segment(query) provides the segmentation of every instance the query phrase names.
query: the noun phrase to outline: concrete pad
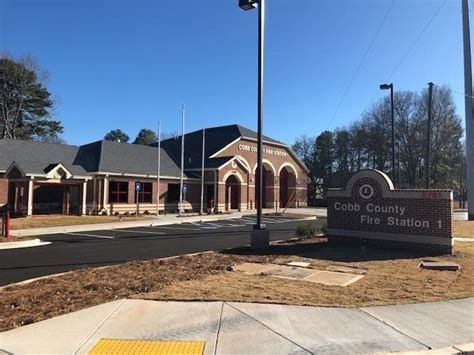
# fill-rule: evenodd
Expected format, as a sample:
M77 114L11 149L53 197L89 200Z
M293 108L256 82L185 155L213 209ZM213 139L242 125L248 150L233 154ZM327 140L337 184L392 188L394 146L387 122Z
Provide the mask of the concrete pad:
M419 265L420 268L425 269L435 270L444 271L457 271L460 269L460 265L453 262L440 262L426 261L422 261Z
M261 273L277 267L278 266L274 264L252 263L241 263L243 264L239 264L232 267L233 270L236 271L242 272L246 274L252 274L252 275Z
M301 267L305 268L309 267L311 263L307 262L294 261L286 264L287 266L294 267Z
M108 319L79 350L77 354L86 354L96 343L100 338L119 339L167 340L206 341L205 354L213 354L216 341L217 332L222 305L222 302L161 302L141 300L126 300L117 312Z
M235 354L239 355L244 354L309 354L309 352L298 346L249 316L235 309L230 305L224 303L224 306L216 352L216 354L224 354L228 355ZM276 313L268 316L274 318L278 318L279 314Z
M344 287L356 282L364 277L364 275L359 275L346 273L327 271L322 271L310 276L305 278L305 281L307 281L329 285L336 286L340 286Z
M265 272L265 274L276 277L287 278L299 280L302 280L318 271L296 267L291 267L283 265L280 265Z
M118 300L68 314L0 333L0 348L8 353L21 354L69 354L74 353L89 336L94 333L101 324L123 304L124 300Z
M400 306L386 306L362 308L363 311L392 326L401 332L411 337L432 348L469 343L474 341L474 298L458 300L426 303L412 304Z
M357 309L350 309L315 307L291 306L261 304L230 303L236 308L265 325L270 329L306 349L316 354L351 354L362 353L367 354L377 352L416 350L427 349L424 346L398 332ZM265 353L283 354L289 352L272 346L273 351L265 351ZM253 329L247 333L252 333ZM244 351L240 353L250 353ZM220 336L218 350L220 345Z
M334 265L330 265L325 268L325 270L330 271L336 272L349 273L361 275L365 275L367 272L367 270L354 267L342 266Z

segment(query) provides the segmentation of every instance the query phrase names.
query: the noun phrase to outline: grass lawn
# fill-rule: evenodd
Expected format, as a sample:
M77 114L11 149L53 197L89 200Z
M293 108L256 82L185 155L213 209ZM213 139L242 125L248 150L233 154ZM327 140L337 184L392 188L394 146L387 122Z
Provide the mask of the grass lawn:
M89 224L113 222L124 221L130 221L151 218L148 216L139 217L133 216L125 216L121 217L113 216L35 216L31 218L15 218L11 219L11 230L33 228L63 226L74 225Z
M474 221L454 221L454 236L457 237L461 237L474 238Z
M474 243L457 243L454 255L432 257L411 252L369 248L365 253L358 247L329 246L324 237L294 242L274 244L265 255L254 255L246 248L232 250L225 253L212 252L195 255L128 263L102 268L90 268L22 285L10 286L0 290L0 331L2 331L121 298L138 298L160 300L218 300L322 306L343 306L347 307L405 303L451 299L474 296ZM232 265L245 262L276 263L298 260L311 257L311 268L322 269L330 265L356 266L367 270L366 277L347 287L327 286L309 282L278 279L269 276L247 275L232 271ZM454 261L462 266L459 272L424 270L417 268L422 259Z

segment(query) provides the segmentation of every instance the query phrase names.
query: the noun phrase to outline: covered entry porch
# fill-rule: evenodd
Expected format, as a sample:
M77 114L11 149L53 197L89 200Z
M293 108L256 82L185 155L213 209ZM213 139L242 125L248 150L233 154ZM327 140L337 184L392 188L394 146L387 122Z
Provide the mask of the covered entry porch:
M87 191L87 181L91 178L87 177L76 177L59 164L43 176L25 174L20 167L14 166L10 168L6 175L8 179L8 202L13 216L20 217L30 217L34 215L82 215L86 214Z

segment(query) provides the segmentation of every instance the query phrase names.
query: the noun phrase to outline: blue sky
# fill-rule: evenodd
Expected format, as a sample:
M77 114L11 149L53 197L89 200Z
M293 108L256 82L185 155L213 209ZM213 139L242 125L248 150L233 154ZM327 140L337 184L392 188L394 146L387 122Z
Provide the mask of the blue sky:
M187 110L186 130L236 123L256 129L256 33L257 11L241 11L235 0L0 0L0 46L13 55L32 54L50 74L49 89L58 101L55 117L63 122L65 129L64 137L69 144L80 144L99 139L111 129L121 128L134 138L140 128L156 128L158 119L162 121L163 131L170 132L180 129L181 104L185 102ZM420 90L430 81L441 85L445 84L459 92L463 91L461 0L396 0L358 75L336 115L335 111L392 0L267 0L264 117L264 134L291 144L299 134L316 135L323 130L344 126L357 119L370 102L387 94L378 90L378 85L389 79L394 82L395 89ZM444 3L442 9L392 77L388 78L438 8ZM454 93L459 115L464 119L464 96Z

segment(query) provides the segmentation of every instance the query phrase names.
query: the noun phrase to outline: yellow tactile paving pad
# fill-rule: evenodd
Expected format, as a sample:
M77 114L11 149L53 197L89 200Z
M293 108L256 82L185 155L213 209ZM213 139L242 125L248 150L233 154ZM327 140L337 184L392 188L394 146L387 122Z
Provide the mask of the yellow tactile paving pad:
M199 341L172 341L150 340L136 340L114 339L100 339L90 351L88 355L119 354L136 354L173 355L202 355L204 350L205 342Z

